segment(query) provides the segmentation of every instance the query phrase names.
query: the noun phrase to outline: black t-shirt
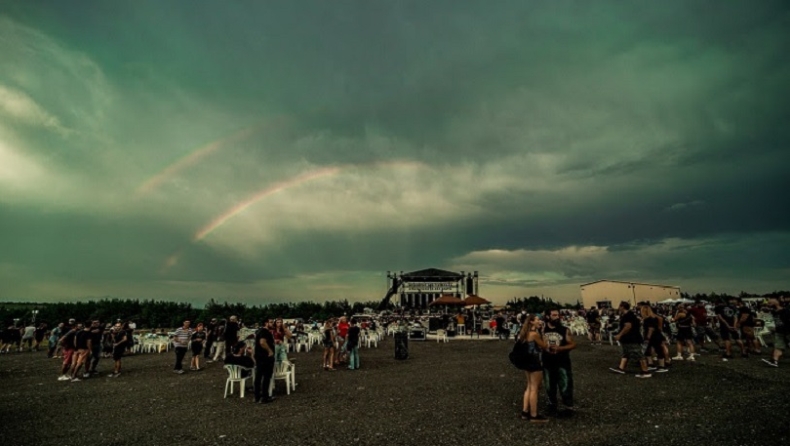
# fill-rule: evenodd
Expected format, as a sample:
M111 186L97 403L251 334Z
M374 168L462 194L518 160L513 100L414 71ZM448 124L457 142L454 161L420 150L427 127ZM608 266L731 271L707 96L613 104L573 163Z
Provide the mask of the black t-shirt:
M234 322L228 322L225 327L224 336L226 342L235 343L238 339L239 327L238 323Z
M193 333L191 337L191 341L199 343L201 343L206 340L207 336L206 332L204 331L197 331Z
M88 348L88 342L91 338L91 333L88 331L82 330L76 333L75 340L75 346L77 350L82 350Z
M118 344L122 342L124 342L124 338L127 338L127 332L124 330L117 330L113 335L113 342L114 344ZM124 348L126 344L121 344L114 348Z
M678 318L676 322L678 329L687 329L692 327L693 323L693 316L689 312L683 313L678 314Z
M77 331L72 329L67 332L63 337L61 341L62 342L62 346L66 349L74 349L75 347L75 339L77 332Z
M567 345L567 335L568 329L561 325L556 326L552 328L548 323L544 326L543 335L543 339L548 347L555 346L559 346L559 347ZM545 367L560 366L568 366L570 363L570 355L568 351L565 351L557 353L549 353L545 350L542 356L543 362Z
M772 314L774 318L775 328L776 333L783 334L787 334L790 330L790 308L785 307L780 310L773 310Z
M599 314L597 310L592 310L594 311L590 311L587 315L587 320L588 324L591 324L598 323L599 318Z
M256 332L255 339L254 357L257 359L264 359L268 357L268 353L260 344L260 339L265 339L269 347L274 351L274 338L272 334L268 329L264 328L261 328Z
M737 310L733 307L728 305L720 304L715 307L714 312L716 315L720 315L724 320L730 327L734 326Z
M624 335L620 339L621 344L640 344L644 341L640 331L641 325L639 320L635 314L631 311L629 311L622 315L619 322L621 330L625 327L625 324L630 323L632 328Z
M348 348L356 348L359 344L360 332L360 328L357 326L351 326L348 331L347 338Z
M651 327L653 329L652 334L649 340L656 341L660 341L662 332L661 330L659 317L655 316L645 318L642 322L644 329L644 334L646 338Z
M750 308L746 306L738 307L738 315L739 321L744 315L748 315L740 324L740 326L747 327L755 327L755 322L754 317Z
M103 327L99 327L95 328L91 328L90 332L92 341L94 346L99 345L100 345L102 340L104 331Z

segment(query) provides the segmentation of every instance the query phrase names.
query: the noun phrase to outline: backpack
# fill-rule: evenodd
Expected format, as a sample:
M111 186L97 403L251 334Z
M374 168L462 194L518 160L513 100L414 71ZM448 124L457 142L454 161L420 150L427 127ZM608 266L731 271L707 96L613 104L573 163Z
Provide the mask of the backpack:
M511 352L509 354L509 360L517 369L522 370L527 370L528 365L530 361L529 347L527 342L516 341Z

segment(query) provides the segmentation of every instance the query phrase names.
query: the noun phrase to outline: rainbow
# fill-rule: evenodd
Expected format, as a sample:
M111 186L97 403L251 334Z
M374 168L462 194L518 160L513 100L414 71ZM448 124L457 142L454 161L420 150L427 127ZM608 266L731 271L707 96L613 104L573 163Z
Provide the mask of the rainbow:
M352 164L322 168L305 173L275 184L264 189L258 192L246 200L232 207L196 232L192 239L194 243L200 241L231 219L251 206L263 199L273 194L289 188L297 186L315 179L334 175L346 170L365 166L372 167L423 167L423 163L403 161L393 161L389 162L377 162L361 164Z
M231 207L198 230L192 237L192 243L198 243L233 218L265 198L274 194L319 178L331 176L353 168L368 167L372 168L395 167L422 168L426 167L423 163L408 161L390 161L386 162L378 162L351 164L321 168L304 173L274 184L256 193L245 200ZM183 252L183 247L167 258L162 268L162 273L177 264L180 257Z
M230 135L211 142L199 147L183 157L172 163L152 177L147 180L136 189L135 193L135 197L139 199L149 194L159 187L165 181L175 176L181 171L195 164L202 159L209 155L230 144L246 140L259 131L266 127L267 121L263 121L246 127Z
M285 189L299 185L315 179L331 175L338 173L342 169L339 167L328 167L309 172L275 184L263 189L244 201L235 205L214 219L195 233L192 239L193 243L204 239L208 235L234 217L259 201L269 196Z

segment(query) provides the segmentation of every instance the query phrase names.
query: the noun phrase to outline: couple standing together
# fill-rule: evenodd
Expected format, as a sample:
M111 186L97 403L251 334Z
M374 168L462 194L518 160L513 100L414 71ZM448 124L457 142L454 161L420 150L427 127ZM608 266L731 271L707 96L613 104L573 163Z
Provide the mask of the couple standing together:
M520 329L511 359L514 364L526 373L527 385L523 398L522 419L537 423L549 422L545 416L538 414L538 392L544 380L549 399L548 412L567 416L574 414L573 397L573 383L569 351L576 347L569 330L561 324L559 310L551 310L546 324L535 314L530 315ZM566 409L563 413L558 413L558 390Z

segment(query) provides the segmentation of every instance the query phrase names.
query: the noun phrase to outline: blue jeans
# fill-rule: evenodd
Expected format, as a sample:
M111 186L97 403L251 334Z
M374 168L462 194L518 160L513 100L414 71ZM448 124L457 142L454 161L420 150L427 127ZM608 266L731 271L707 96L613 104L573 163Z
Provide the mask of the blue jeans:
M356 346L348 349L349 355L349 369L357 369L360 367L359 352L359 347Z

